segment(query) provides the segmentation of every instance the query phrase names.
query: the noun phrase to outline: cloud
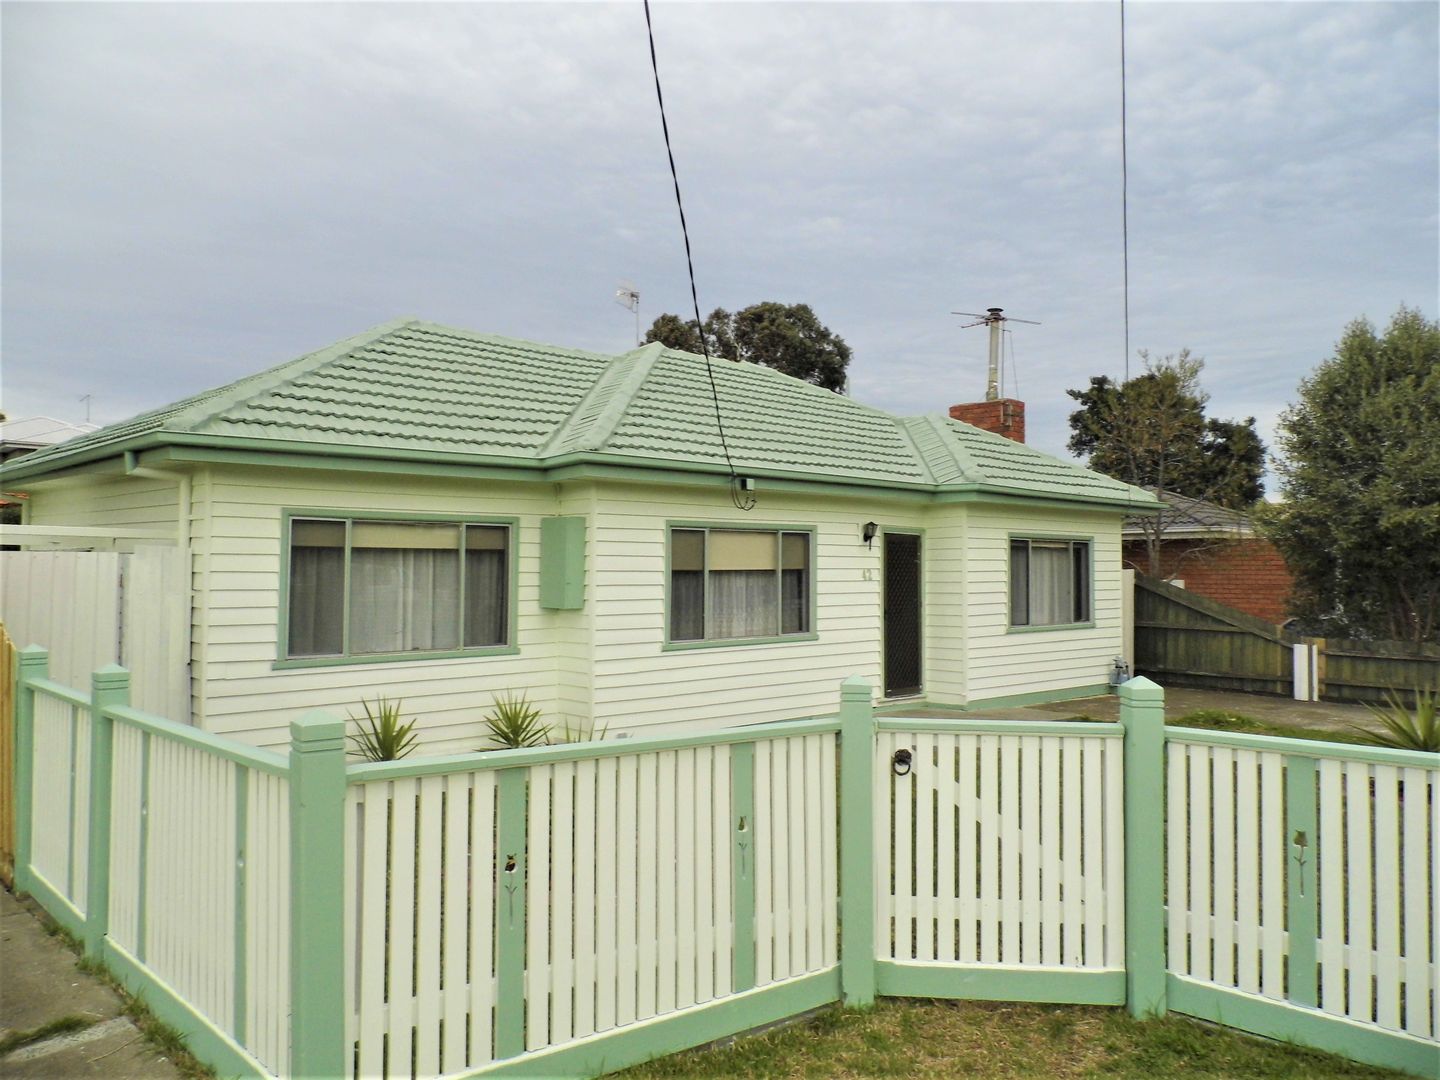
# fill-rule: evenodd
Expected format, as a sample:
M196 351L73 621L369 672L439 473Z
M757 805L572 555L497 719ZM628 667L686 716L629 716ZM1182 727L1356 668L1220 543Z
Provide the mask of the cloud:
M684 257L655 106L643 18L637 5L154 5L8 5L3 30L4 379L7 411L77 417L79 395L94 393L96 419L111 420L260 368L400 314L606 351L628 348L634 324L610 299L621 278L639 285L644 317L689 306ZM931 411L984 392L984 331L963 330L949 311L997 305L1044 325L1018 328L1013 340L1033 443L1063 453L1068 388L1123 369L1117 30L1114 8L1074 4L664 5L654 8L657 48L705 309L771 298L807 302L856 349L851 384L858 398L903 413ZM1437 292L1437 11L1431 4L1132 5L1129 16L1131 346L1204 354L1214 413L1272 420L1354 315L1385 320L1402 300L1433 307Z

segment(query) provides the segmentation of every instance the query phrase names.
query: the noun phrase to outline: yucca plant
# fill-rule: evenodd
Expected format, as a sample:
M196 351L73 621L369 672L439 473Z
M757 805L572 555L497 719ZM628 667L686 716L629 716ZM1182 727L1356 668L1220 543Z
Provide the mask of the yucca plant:
M1383 727L1384 731L1376 732L1352 725L1368 744L1384 747L1440 753L1440 694L1433 690L1416 689L1414 709L1406 707L1394 691L1387 692L1385 708L1365 705Z
M418 741L414 731L417 721L401 722L402 703L398 700L391 702L383 697L376 697L373 710L369 702L361 701L364 718L351 717L359 726L359 730L349 736L355 747L355 751L367 760L374 762L399 760L412 752Z
M492 710L484 717L492 742L499 747L511 749L544 745L548 742L551 730L550 725L543 723L541 710L531 705L526 694L522 693L517 695L507 691L504 695L495 695Z

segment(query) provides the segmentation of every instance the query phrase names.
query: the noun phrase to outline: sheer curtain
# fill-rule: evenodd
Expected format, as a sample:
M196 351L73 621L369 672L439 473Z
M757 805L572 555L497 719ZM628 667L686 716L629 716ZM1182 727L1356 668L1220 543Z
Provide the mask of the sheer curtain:
M460 563L458 526L354 522L351 535L349 648L350 654L443 650L459 647Z
M288 605L287 655L295 657L338 655L343 651L344 571L345 527L343 523L298 520L292 523Z
M777 635L778 619L778 585L775 570L729 570L711 571L708 577L708 638L737 638L771 636Z
M1074 600L1071 553L1069 543L1047 543L1033 540L1030 545L1030 605L1031 623L1035 625L1053 625L1074 622Z

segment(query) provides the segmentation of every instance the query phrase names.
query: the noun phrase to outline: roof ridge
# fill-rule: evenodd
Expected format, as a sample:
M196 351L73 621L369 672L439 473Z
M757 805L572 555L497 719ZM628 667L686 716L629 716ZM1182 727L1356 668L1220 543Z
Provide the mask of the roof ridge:
M226 410L243 401L286 384L359 348L388 336L396 331L420 322L416 317L402 316L320 349L228 385L215 394L196 401L167 418L162 426L168 429L193 431Z
M648 375L659 355L665 351L663 344L652 342L628 352L611 356L610 362L594 381L567 416L553 431L537 451L539 458L549 457L561 450L571 452L597 449L616 429L636 391Z
M428 320L414 319L413 324L420 329L445 333L459 338L488 343L498 343L522 347L529 351L537 348L596 358L609 359L630 354L615 354L520 338L457 327Z
M949 427L947 422L959 423L979 431L985 430L939 413L932 413L916 418L928 423L938 436L943 447L950 458L959 469L964 482L985 482L985 474L959 441L954 438L954 431Z

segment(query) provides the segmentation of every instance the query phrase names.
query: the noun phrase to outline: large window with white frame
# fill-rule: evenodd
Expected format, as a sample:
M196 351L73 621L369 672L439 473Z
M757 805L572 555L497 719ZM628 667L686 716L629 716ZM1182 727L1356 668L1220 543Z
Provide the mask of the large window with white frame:
M812 533L798 530L677 527L670 529L669 639L673 644L808 635L812 632Z
M509 646L511 528L505 524L296 516L290 519L285 659L306 659L447 653Z
M1091 621L1091 543L1087 540L1012 538L1010 542L1010 625L1016 628L1083 624Z

